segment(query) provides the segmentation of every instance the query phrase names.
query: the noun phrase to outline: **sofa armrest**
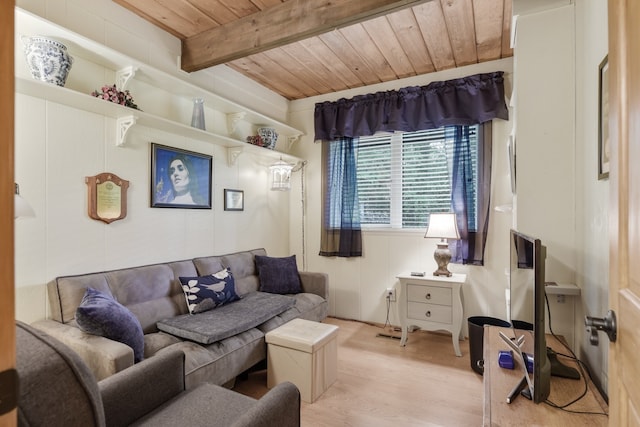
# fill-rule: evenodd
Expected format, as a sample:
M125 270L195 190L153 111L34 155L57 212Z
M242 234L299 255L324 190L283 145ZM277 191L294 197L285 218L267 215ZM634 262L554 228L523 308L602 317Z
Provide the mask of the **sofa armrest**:
M326 273L312 272L305 272L301 271L299 274L301 280L303 292L316 294L328 301L329 297L329 293L328 276Z
M33 323L32 326L47 333L74 350L89 367L98 381L135 364L133 350L128 345L99 336L85 333L77 327L52 320L42 320Z
M102 398L107 426L127 426L154 410L162 406L171 399L185 390L184 373L185 354L179 350L171 350L165 352L161 352L99 382L98 384Z
M284 382L278 384L268 392L252 406L239 418L232 425L232 427L270 427L274 426L283 427L300 427L300 393L297 387L293 384L289 382Z

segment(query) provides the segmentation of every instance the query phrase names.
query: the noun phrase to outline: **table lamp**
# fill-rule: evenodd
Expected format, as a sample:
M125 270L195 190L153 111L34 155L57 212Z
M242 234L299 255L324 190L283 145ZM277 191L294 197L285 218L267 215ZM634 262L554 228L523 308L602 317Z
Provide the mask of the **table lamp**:
M431 213L428 228L425 234L424 238L441 238L440 242L437 243L437 248L434 253L434 258L439 268L432 274L435 276L444 276L449 277L453 275L447 268L448 264L451 259L451 251L449 250L448 243L445 239L459 239L460 237L456 221L456 217L455 213Z

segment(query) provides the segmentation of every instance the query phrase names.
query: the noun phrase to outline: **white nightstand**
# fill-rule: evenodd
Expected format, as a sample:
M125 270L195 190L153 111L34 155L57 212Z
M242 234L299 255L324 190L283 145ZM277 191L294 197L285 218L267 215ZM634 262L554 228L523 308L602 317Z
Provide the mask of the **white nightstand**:
M456 356L461 357L459 342L463 320L463 310L461 298L461 288L466 279L466 274L454 274L450 277L437 276L427 273L423 276L413 276L408 273L396 276L400 282L400 287L398 301L398 308L402 330L401 345L406 345L408 328L413 325L418 326L422 329L431 331L440 330L449 331L452 335L453 346Z

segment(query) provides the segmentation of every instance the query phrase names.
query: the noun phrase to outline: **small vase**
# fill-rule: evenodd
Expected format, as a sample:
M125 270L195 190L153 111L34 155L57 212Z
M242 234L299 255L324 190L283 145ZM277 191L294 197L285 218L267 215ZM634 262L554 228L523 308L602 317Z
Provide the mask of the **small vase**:
M270 149L274 149L278 138L278 134L274 128L266 127L259 127L258 130L258 134L261 138L263 143L263 147Z
M191 126L202 130L206 130L205 127L204 107L204 102L202 98L195 98L193 101L193 111L192 115Z
M65 45L55 40L40 36L22 36L21 39L24 45L24 51L25 57L33 78L42 81L55 84L59 86L64 86L73 62L73 58L68 53Z

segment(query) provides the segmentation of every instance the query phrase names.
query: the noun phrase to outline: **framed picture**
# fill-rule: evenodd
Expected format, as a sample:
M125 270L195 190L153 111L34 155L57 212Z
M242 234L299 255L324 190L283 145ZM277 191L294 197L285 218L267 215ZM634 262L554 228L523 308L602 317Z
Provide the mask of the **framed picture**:
M607 179L609 175L609 167L610 143L608 123L609 113L608 74L608 54L599 65L599 106L598 129L598 180Z
M202 209L211 209L212 205L211 189L212 185L212 156L202 154L152 143L151 148L151 166L150 193L151 207Z
M242 190L224 189L224 211L244 211L244 193Z

